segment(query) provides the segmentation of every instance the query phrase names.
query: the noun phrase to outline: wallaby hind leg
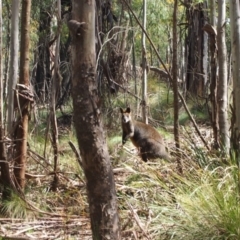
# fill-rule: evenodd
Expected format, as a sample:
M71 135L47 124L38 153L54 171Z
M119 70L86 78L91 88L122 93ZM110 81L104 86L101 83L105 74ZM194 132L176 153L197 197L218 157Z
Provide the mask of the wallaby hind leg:
M164 144L162 143L157 142L154 140L149 140L148 142L148 146L149 152L148 154L149 158L154 158L152 159L159 158L163 159L168 160L169 157Z
M147 162L147 154L141 151L140 155L141 155L142 160L145 162Z

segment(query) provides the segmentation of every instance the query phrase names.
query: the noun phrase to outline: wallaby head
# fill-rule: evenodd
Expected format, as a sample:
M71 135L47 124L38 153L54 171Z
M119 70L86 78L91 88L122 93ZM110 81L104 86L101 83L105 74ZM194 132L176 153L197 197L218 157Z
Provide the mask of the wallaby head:
M122 115L122 123L126 123L132 120L131 115L131 111L129 107L124 111L121 107L120 110L120 111Z

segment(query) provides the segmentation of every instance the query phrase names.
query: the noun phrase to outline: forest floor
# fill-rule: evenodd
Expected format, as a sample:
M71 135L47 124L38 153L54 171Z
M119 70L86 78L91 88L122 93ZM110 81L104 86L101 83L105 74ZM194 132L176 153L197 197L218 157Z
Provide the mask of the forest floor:
M38 239L61 239L68 240L72 239L81 240L91 240L92 236L90 223L90 219L87 212L88 205L86 201L79 201L78 197L81 195L86 195L85 188L85 184L76 183L77 181L68 177L62 173L60 177L61 185L58 189L55 195L56 199L52 200L50 196L48 201L55 201L51 203L47 202L46 204L55 206L49 211L43 211L37 208L34 202L29 203L26 199L26 203L32 211L26 218L13 218L9 217L5 218L4 217L0 218L0 233L1 239L23 240ZM117 191L122 191L126 188L125 181L131 173L122 167L114 168L114 172L116 187ZM74 213L79 211L80 208L83 211L78 215ZM126 231L127 235L132 236L130 232ZM137 232L136 228L130 231ZM122 239L133 239L128 237ZM62 197L58 196L62 193ZM81 203L81 207L77 205ZM48 177L49 183L51 181ZM68 194L64 193L68 192Z
M0 239L24 240L31 239L60 239L69 240L73 239L92 240L86 193L84 176L77 172L64 170L59 173L59 186L57 192L55 193L49 191L52 179L52 173L48 169L46 161L44 160L42 176L32 178L28 179L29 189L24 200L26 211L24 217L4 217L0 218ZM133 197L146 194L136 187L129 187L127 182L131 182L131 177L137 173L142 173L146 175L149 167L158 171L164 177L168 171L176 171L176 162L168 163L167 170L165 166L167 162L161 161L160 163L156 161L147 163L142 162L138 156L132 144L128 142L123 149L120 143L119 143L110 157L114 158L113 154L118 155L119 151L125 151L124 160L113 164L116 187L119 198L120 215L123 239L127 240L136 239L154 239L148 232L147 228L151 222L151 212L146 211L134 206L134 202L128 201L128 197ZM203 125L201 132L204 136L205 140L210 139L209 128ZM194 128L190 131L194 140L197 145L203 145L200 139L195 133ZM35 162L43 161L34 151L29 151L29 157L33 158ZM174 147L172 139L166 143L170 149ZM141 222L139 215L144 216L145 221Z

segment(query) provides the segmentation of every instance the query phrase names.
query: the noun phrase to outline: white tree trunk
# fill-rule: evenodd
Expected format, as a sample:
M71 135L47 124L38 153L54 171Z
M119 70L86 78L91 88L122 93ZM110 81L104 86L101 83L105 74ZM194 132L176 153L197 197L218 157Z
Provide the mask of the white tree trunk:
M225 32L226 10L226 4L225 0L219 0L218 3L218 8L219 12L218 14L217 37L218 55L219 75L219 79L217 99L218 103L219 115L219 127L220 139L220 143L222 147L226 152L227 153L230 147L229 129L228 118L227 107L228 109L228 95L227 72L227 53L225 39Z
M19 9L20 1L18 0L13 0L12 3L11 12L12 10L11 21L11 30L10 51L10 62L9 66L10 66L9 72L8 91L8 106L7 125L8 133L11 134L12 129L12 125L14 118L14 89L16 88L16 84L18 79L19 62L18 64L19 54Z
M240 5L239 0L231 0L230 2L229 0L230 5L230 9L231 31L231 35L232 53L233 83L234 108L235 114L235 120L233 128L234 133L234 137L236 140L238 149L236 150L240 151L239 141L236 139L239 139L240 123ZM240 158L240 155L238 157Z

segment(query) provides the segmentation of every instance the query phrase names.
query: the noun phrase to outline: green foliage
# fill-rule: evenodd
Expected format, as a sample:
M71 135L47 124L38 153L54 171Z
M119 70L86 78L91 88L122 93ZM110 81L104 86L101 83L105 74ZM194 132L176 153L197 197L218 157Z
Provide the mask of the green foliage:
M1 205L1 214L4 216L6 216L14 218L22 218L24 219L29 216L31 212L29 209L28 205L24 199L22 198L17 194L13 192L11 192L11 195L10 200L3 201Z
M114 154L115 156L116 152L116 151L120 150L116 147L121 144L122 144L122 140L121 133L119 132L115 134L117 135L107 139L108 149L110 154Z
M137 172L127 180L128 189L131 189L131 195L128 195L128 200L138 212L145 211L147 207L152 214L150 223L148 219L148 232L152 239L185 239L190 240L197 239L240 239L239 225L240 217L239 194L239 175L237 167L233 166L226 167L222 166L217 167L211 171L193 166L185 171L184 175L181 175L166 166L161 169L157 169L153 166L144 166L144 172ZM147 224L147 219L139 214L140 222Z
M68 27L66 23L64 23L63 25L62 23L61 34L61 41L64 45L67 41L69 36L69 31Z
M175 219L171 222L176 225L169 229L168 234L175 239L187 239L226 239L233 237L239 239L240 236L238 223L240 219L239 211L240 209L238 202L239 197L238 192L238 182L236 177L237 171L236 167L222 168L220 167L211 172L205 171L197 171L183 178L179 176L182 183L177 185L177 189L173 196L174 196L179 207L178 211L174 211L177 207L170 204L168 207L170 208L168 220ZM163 216L163 221L167 218Z

